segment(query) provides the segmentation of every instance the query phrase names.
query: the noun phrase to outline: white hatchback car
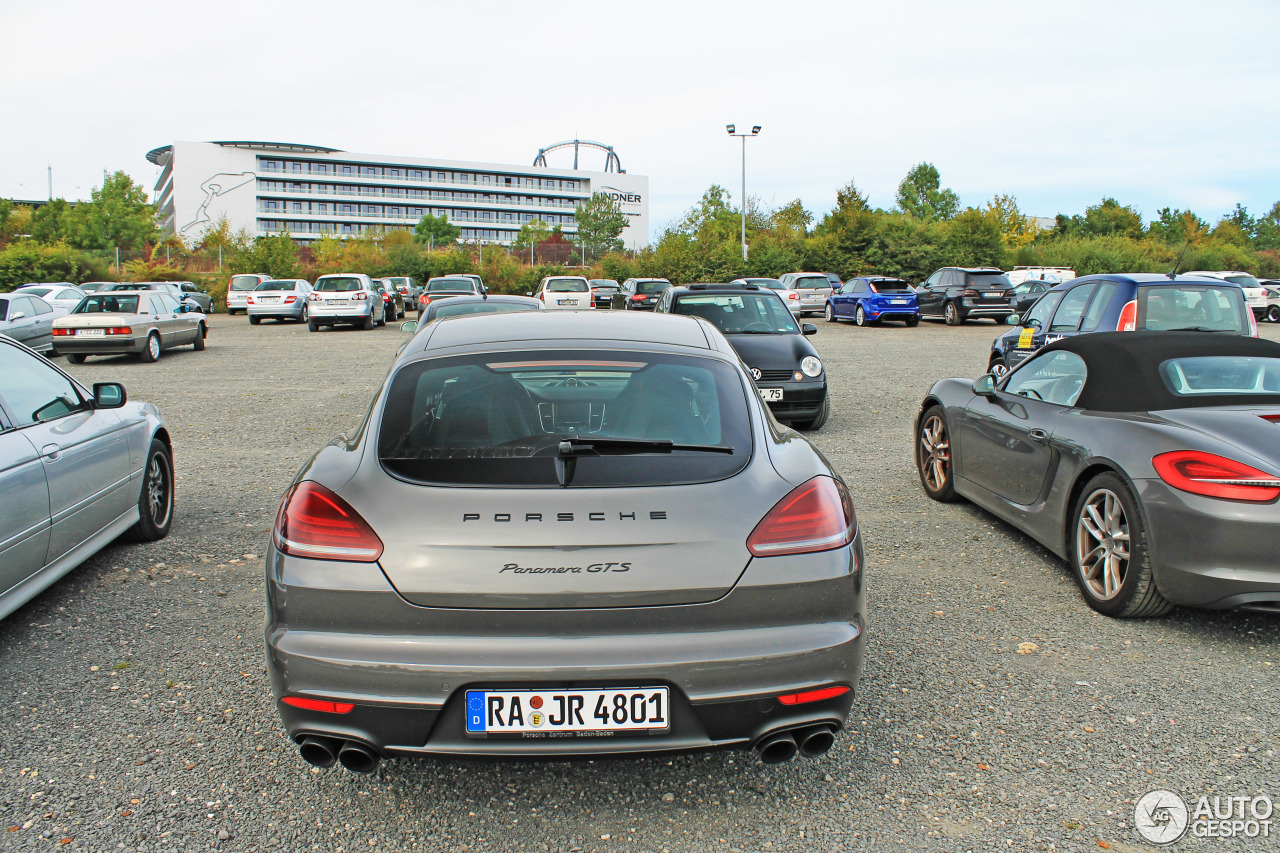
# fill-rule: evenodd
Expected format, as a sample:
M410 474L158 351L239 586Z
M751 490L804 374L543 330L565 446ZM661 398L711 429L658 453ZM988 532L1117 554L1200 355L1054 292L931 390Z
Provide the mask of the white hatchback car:
M592 309L592 292L588 280L582 276L549 276L542 279L536 289L528 295L541 300L547 309Z

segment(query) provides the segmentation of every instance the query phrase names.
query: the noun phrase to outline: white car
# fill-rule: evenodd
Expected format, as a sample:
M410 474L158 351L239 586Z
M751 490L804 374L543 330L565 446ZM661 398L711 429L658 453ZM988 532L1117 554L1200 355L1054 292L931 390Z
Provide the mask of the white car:
M1266 319L1274 323L1280 323L1280 280L1269 280L1262 283L1266 291L1267 306Z
M87 293L73 284L63 282L55 283L25 284L16 289L16 292L39 297L51 305L71 311Z
M1032 266L1015 266L1013 270L1005 273L1010 283L1016 286L1028 280L1034 280L1058 283L1068 281L1078 277L1072 268Z
M382 291L368 275L355 273L326 274L318 278L308 298L308 327L310 332L317 332L323 326L331 327L340 323L354 325L365 330L386 325L386 314Z
M536 289L528 295L540 300L547 309L561 309L572 310L592 308L592 292L588 280L582 276L549 276L542 279Z
M801 297L799 292L788 288L778 279L761 277L736 278L730 284L752 284L774 290L784 301L794 316L799 317L801 313Z
M238 274L230 276L226 297L227 313L232 315L239 311L247 313L247 302L249 293L253 291L264 281L271 280L272 276L264 274Z
M1257 278L1247 272L1239 271L1191 271L1183 274L1190 276L1200 276L1220 279L1240 285L1244 290L1246 301L1256 317L1260 318L1268 315L1268 307L1267 290Z

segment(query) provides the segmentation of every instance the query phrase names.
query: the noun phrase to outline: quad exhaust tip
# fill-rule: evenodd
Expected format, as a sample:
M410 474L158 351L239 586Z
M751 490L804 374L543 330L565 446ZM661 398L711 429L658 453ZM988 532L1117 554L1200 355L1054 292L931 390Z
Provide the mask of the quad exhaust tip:
M353 741L342 741L331 738L308 736L299 743L299 755L308 763L318 768L330 768L336 763L353 772L364 774L374 773L380 763L380 756L366 745Z
M779 764L790 760L799 754L809 758L815 758L824 754L831 749L835 741L835 727L828 724L818 724L772 733L760 739L754 746L762 762L766 764Z

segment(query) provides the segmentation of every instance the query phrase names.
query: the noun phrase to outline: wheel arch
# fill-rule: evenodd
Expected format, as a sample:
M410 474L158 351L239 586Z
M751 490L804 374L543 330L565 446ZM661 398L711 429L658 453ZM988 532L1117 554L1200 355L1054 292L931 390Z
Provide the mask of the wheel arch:
M1086 462L1076 474L1068 493L1062 523L1059 531L1062 545L1062 553L1070 560L1071 535L1074 524L1074 507L1088 483L1098 475L1104 473L1112 473L1120 478L1133 497L1140 513L1144 516L1142 520L1145 528L1145 509L1142 505L1140 495L1131 478L1126 474L1118 463L1106 458L1092 458Z

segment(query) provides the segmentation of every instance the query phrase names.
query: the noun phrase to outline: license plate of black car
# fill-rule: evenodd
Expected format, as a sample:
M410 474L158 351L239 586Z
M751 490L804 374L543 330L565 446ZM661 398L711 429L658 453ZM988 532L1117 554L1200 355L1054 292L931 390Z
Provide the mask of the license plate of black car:
M670 727L668 687L638 687L634 688L526 690L467 690L466 695L466 735L473 737L500 735L526 736L539 734L646 733L667 731Z
M989 299L996 299L1003 298L1004 294L1000 292L985 292L984 296Z

